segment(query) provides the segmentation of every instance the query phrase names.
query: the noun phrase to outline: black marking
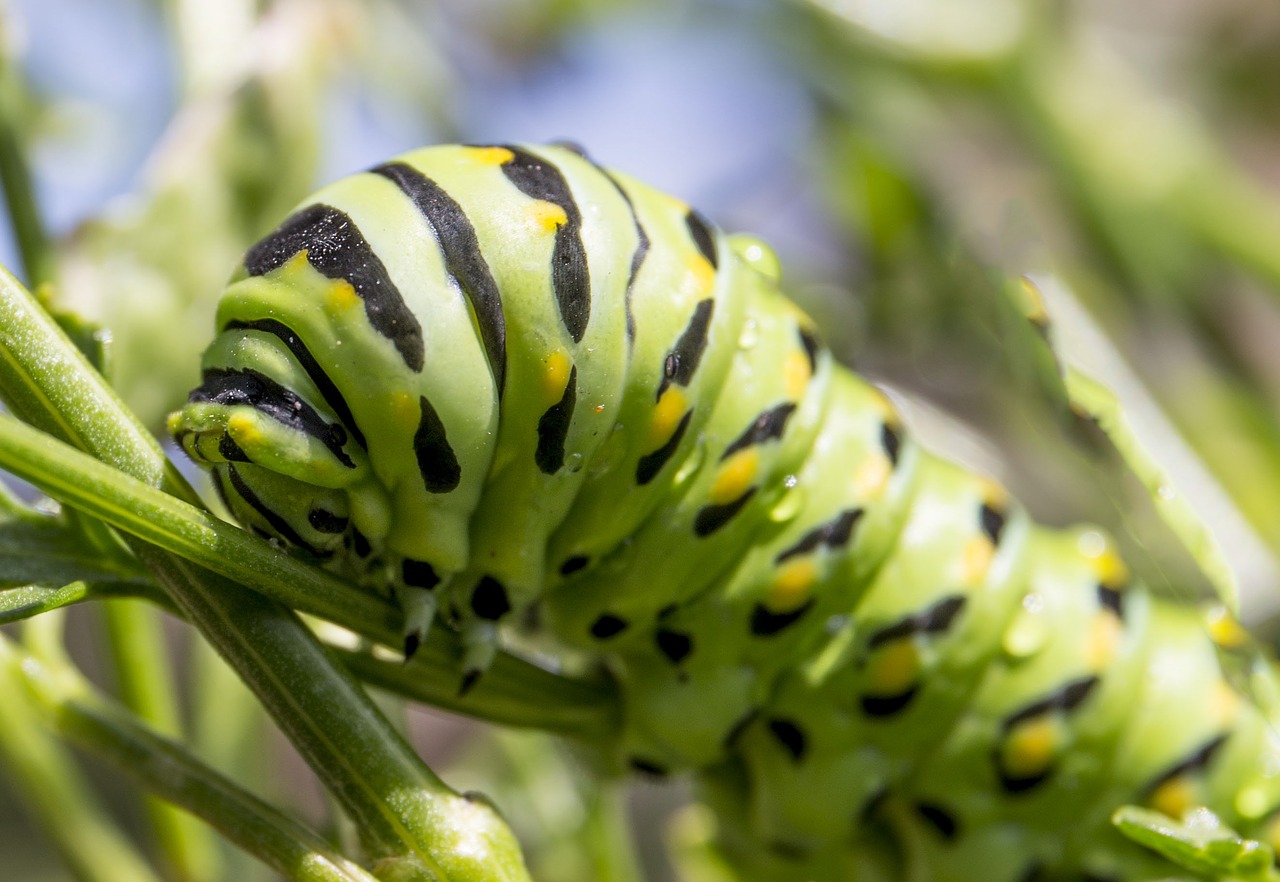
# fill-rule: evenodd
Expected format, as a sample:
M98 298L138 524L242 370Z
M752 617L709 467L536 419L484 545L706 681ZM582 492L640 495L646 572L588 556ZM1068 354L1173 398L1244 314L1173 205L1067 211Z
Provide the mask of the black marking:
M402 562L402 581L406 586L430 590L434 589L442 580L429 562L405 558Z
M769 719L767 725L771 733L778 742L791 756L794 761L798 762L802 761L807 751L807 738L799 725L791 720L780 718Z
M1005 734L1021 722L1055 711L1070 712L1084 701L1099 682L1099 677L1091 675L1070 681L1044 698L1032 703L1006 718L1002 725Z
M566 559L561 565L559 570L560 574L566 576L579 571L587 567L589 563L589 557L578 555Z
M332 553L325 553L307 543L284 517L275 511L253 491L235 467L229 465L226 471L232 488L243 501L267 522L276 537L318 558L332 557Z
M377 166L371 171L392 181L407 195L434 231L443 253L446 269L457 281L460 289L470 304L500 398L505 389L506 353L506 331L500 291L485 260L474 228L462 207L435 182L407 164L396 162Z
M372 548L368 538L358 530L353 529L351 533L352 547L356 555L361 558L368 558L372 552Z
M993 545L998 545L1006 520L1005 515L985 502L981 507L979 517L981 529Z
M805 351L809 363L811 375L817 373L817 356L821 347L815 334L807 328L800 326L797 330L802 345Z
M632 769L639 772L652 777L662 778L668 776L668 771L666 767L658 763L634 756L628 759L628 763Z
M626 620L614 615L605 613L599 616L591 625L590 630L591 635L598 639L609 639L629 629L630 623Z
M658 449L641 457L637 462L636 477L636 483L641 486L646 485L655 478L675 453L690 423L693 411L689 410L684 415L670 439Z
M814 606L815 598L810 598L807 602L793 610L781 613L771 611L761 603L757 603L753 609L750 620L750 630L753 635L759 637L767 637L775 635L800 619Z
M572 368L561 399L545 411L539 421L537 428L537 444L535 452L535 463L544 474L554 474L563 467L566 453L565 445L576 403L576 381L577 373L575 364Z
M1124 599L1122 590L1099 583L1096 587L1098 603L1101 608L1112 611L1119 620L1124 621Z
M657 611L656 617L658 621L662 621L668 618L677 611L679 607L677 603L673 602L667 604Z
M418 465L426 490L431 493L446 493L456 489L461 479L461 469L455 454L447 439L445 427L427 398L423 395L420 399L421 418L419 426L414 435L413 446Z
M323 444L344 467L355 469L355 464L343 448L349 434L340 424L329 424L318 412L295 393L259 371L248 368L242 370L211 368L204 370L202 384L191 392L188 401L193 402L209 402L228 407L243 406L251 407L294 431L307 435Z
M511 607L506 589L500 582L491 576L486 575L477 584L472 593L471 600L471 608L475 615L484 620L496 621L509 612Z
M590 317L591 290L586 251L581 232L582 219L580 211L567 182L557 167L549 161L510 145L502 145L513 154L513 159L502 165L502 171L519 190L529 197L556 205L564 211L567 220L556 229L551 265L552 284L563 323L575 342L581 341Z
M1227 742L1230 733L1224 733L1213 738L1192 752L1188 757L1162 773L1146 788L1145 796L1149 797L1163 785L1172 780L1183 775L1201 771L1207 768L1220 748Z
M687 326L664 361L664 374L658 389L656 399L660 399L670 384L674 383L681 386L688 386L695 374L707 345L711 320L714 312L715 300L708 298L698 302Z
M697 514L694 524L694 532L699 538L704 538L716 532L728 523L747 503L755 495L757 488L751 487L735 500L721 505L709 505L702 508Z
M929 803L918 803L915 807L916 813L933 827L944 839L949 841L955 839L959 831L958 821L952 814L940 806Z
M223 331L234 330L252 330L270 334L280 339L309 377L332 412L350 433L352 437L362 448L367 449L366 439L358 426L345 398L324 369L293 329L281 322L273 319L239 320L234 318L224 326Z
M309 510L308 515L308 521L312 528L321 533L332 534L344 533L349 523L349 519L338 515L323 508L316 507Z
M224 434L219 438L218 449L219 454L228 462L242 462L249 463L251 461L247 454L239 447L229 434Z
M259 276L279 268L301 251L305 250L309 264L327 278L346 280L362 300L370 326L394 345L408 367L415 372L423 370L424 350L421 326L390 278L385 266L348 215L334 207L318 203L303 208L285 220L279 228L249 249L243 264L250 275Z
M893 624L873 633L868 640L868 649L873 650L887 643L911 637L916 634L932 634L946 631L966 604L966 596L958 594L945 596L919 613L908 616Z
M620 183L604 169L598 169L615 187L624 201L632 218L637 236L637 245L632 257L624 301L628 342L634 342L636 328L632 302L634 283L650 248L651 243L646 231L640 222L630 197Z
M860 704L863 710L867 715L877 717L885 717L895 715L908 707L918 692L918 687L914 685L903 692L895 695L886 696L876 695L863 695L860 699Z
M718 259L715 234L709 222L697 211L692 209L687 212L685 219L690 235L702 256L706 259L713 269L718 269Z
M417 631L405 633L402 651L406 663L416 654L421 642L421 638Z
M820 546L837 549L847 545L851 538L854 527L864 514L862 507L843 511L829 522L822 524L808 532L794 545L775 556L775 563L779 564L795 556L811 553Z
M901 436L898 430L887 422L883 422L881 433L881 444L893 467L897 466L899 459L901 440Z
M795 402L785 402L759 414L742 434L726 448L721 457L721 462L738 451L754 445L762 444L767 441L782 438L787 423L797 408Z
M663 628L658 630L655 634L655 643L662 654L674 664L678 665L694 651L694 642L692 637L686 634L672 630Z

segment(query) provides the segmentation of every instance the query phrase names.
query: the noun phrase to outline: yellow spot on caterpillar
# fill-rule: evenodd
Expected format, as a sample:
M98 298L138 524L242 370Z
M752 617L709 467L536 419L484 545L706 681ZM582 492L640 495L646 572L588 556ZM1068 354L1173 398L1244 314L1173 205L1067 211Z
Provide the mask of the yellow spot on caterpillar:
M508 163L514 159L514 154L507 148L497 146L467 147L471 159L478 164L487 165L500 165Z
M763 605L772 613L785 613L793 611L808 601L817 576L817 569L813 559L805 557L798 557L786 561L779 566L773 580L763 601Z
M811 377L808 358L802 350L794 350L787 355L784 361L783 368L784 384L787 396L794 400L799 399L803 393Z
M715 268L699 252L690 256L689 265L689 270L695 281L695 290L700 297L710 293L714 288L716 273Z
M921 666L917 646L909 639L901 639L893 642L875 652L868 662L866 672L869 694L891 696L901 695L909 690L918 680Z
M1185 813L1198 803L1194 787L1186 775L1179 775L1159 785L1148 799L1148 806L1175 819L1181 819Z
M958 579L963 585L972 586L980 584L985 578L995 554L995 547L985 535L976 535L967 542L963 550L959 563Z
M1086 664L1092 671L1099 671L1106 667L1114 658L1123 633L1123 625L1111 610L1104 610L1094 616L1087 638L1085 653Z
M1206 627L1211 638L1218 647L1225 649L1237 649L1248 644L1250 638L1248 633L1232 615L1222 605L1214 605L1205 610L1204 617Z
M561 350L555 350L544 359L543 387L544 399L549 404L553 404L559 401L563 396L571 370L572 365L566 353Z
M1032 718L1016 725L1001 746L1001 769L1011 777L1025 778L1045 774L1059 749L1062 736L1061 723L1052 716L1045 715Z
M325 306L328 313L332 316L336 316L359 306L361 301L350 282L344 279L336 279L331 282L325 295Z
M547 232L554 232L567 221L567 216L563 208L553 203L539 200L531 204L530 214L536 225L540 227Z
M738 499L746 492L757 473L759 465L759 456L757 448L750 447L738 450L720 465L714 482L708 493L710 504L723 505Z
M671 438L686 410L686 397L682 390L675 386L668 386L657 402L649 424L648 441L650 450L659 448Z
M856 498L875 501L882 495L892 473L892 465L887 457L882 453L876 452L859 463L854 475Z
M255 413L235 412L228 416L226 425L228 433L240 447L250 447L262 444L263 436Z

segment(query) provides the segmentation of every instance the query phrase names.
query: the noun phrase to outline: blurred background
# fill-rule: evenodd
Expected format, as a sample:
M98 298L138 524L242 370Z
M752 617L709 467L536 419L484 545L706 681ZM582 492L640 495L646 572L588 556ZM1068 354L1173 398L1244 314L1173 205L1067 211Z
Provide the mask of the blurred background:
M1266 634L1280 593L1280 8L1264 0L546 0L9 0L0 4L1 100L25 139L43 222L58 243L56 268L24 266L21 237L0 229L0 261L23 277L57 278L54 299L103 322L113 333L110 373L130 404L156 427L197 381L198 354L211 335L214 297L247 244L271 229L314 186L425 143L575 140L595 158L690 201L725 230L755 232L778 250L788 291L813 314L841 358L889 388L932 447L1000 477L1045 521L1098 520L1118 535L1139 572L1164 591L1203 592L1206 553L1181 542L1158 516L1160 491L1174 486L1207 525L1239 579L1247 620ZM406 723L452 783L494 795L530 843L535 872L548 879L592 879L574 837L591 819L592 792L572 760L537 739L509 737L414 709ZM1064 427L1061 397L1011 311L1006 281L1027 275L1046 298L1055 352L1113 389L1148 455L1168 470L1172 483L1145 487L1107 446ZM697 839L699 818L676 811L681 788L641 785L632 797L650 879L676 878L661 855L663 838ZM0 789L0 866L14 879L64 880L47 844ZM318 817L324 805L298 765L274 794ZM93 668L95 630L88 615L74 621L86 667Z

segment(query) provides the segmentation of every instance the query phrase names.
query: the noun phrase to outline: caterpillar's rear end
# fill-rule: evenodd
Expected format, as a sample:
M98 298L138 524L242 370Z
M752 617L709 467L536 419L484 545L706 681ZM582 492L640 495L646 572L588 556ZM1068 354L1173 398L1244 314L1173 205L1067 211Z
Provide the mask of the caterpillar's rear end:
M944 880L1139 879L1168 867L1110 832L1108 815L1123 802L1147 803L1174 815L1203 804L1246 831L1266 831L1280 802L1279 753L1270 723L1226 685L1198 613L1153 597L1131 581L1107 540L1095 530L1051 531L1033 525L996 485L918 450L881 393L831 361L809 320L779 293L773 257L755 240L724 237L678 200L605 170L567 148L432 147L323 189L254 248L223 297L202 383L171 425L186 451L213 470L216 487L241 522L404 601L410 649L441 610L468 640L462 684L481 675L502 623L538 604L543 622L562 642L599 654L617 674L628 717L616 753L649 773L694 769L724 820L724 846L754 878L851 879L858 855L876 851Z

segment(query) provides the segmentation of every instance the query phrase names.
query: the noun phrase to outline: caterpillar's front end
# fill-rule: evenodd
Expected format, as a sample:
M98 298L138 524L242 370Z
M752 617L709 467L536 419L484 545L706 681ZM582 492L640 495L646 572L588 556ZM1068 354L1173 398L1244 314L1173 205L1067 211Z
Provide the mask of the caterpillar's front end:
M216 338L203 356L203 382L170 420L169 431L195 461L210 468L215 486L235 518L256 533L307 553L377 590L419 588L418 599L468 562L468 527L492 459L497 415L493 375L482 343L437 251L420 247L426 225L387 177L368 174L345 179L317 194L276 230L250 249L219 303ZM431 315L444 327L463 331L442 333L425 330L417 315ZM417 608L421 631L435 611Z

